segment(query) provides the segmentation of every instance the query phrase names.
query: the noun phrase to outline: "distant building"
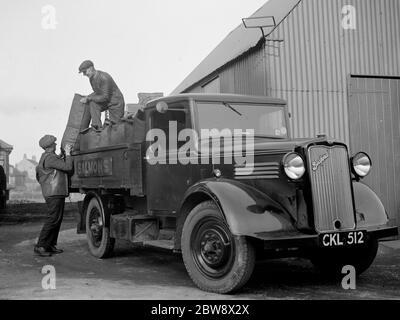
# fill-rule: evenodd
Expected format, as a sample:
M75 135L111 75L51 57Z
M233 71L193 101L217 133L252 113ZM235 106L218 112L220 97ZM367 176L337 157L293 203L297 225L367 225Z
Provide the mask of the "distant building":
M36 180L36 167L38 164L38 163L35 156L32 156L32 159L28 159L26 154L24 154L24 157L20 162L16 163L16 169L20 172L26 172L27 174L28 179L37 181Z
M13 166L11 164L9 167L9 183L10 189L14 189L19 190L25 189L25 182L27 178L27 173L25 172L21 172Z
M11 189L10 196L10 200L40 201L44 199L41 194L41 189L39 184L36 179L36 167L38 164L34 155L31 159L28 159L27 155L25 154L22 160L18 162L15 166L10 166L10 185Z

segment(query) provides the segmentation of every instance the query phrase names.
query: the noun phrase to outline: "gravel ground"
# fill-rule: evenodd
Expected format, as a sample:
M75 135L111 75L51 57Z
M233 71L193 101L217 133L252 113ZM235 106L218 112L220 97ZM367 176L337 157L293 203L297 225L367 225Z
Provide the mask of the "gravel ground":
M122 241L117 241L114 256L105 260L96 259L88 252L85 235L77 235L75 222L76 204L67 204L66 214L59 239L59 246L65 250L63 254L46 258L38 257L33 254L33 246L40 231L44 217L43 204L24 204L19 207L11 207L7 215L0 218L0 299L159 299L227 300L244 299L396 299L400 299L400 246L398 241L381 243L377 257L370 269L357 279L356 290L343 290L341 283L324 279L317 273L308 260L293 258L267 261L257 263L254 273L247 285L237 295L221 295L204 292L196 288L187 274L180 255L160 250L136 247ZM42 280L44 276L41 272L44 265L53 265L56 271L56 290L46 290L42 289Z

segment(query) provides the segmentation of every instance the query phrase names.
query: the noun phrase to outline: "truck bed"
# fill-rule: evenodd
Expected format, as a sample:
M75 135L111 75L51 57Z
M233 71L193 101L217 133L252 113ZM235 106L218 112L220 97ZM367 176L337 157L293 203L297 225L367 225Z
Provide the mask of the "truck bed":
M121 191L129 191L129 195L144 196L143 179L143 168L142 163L143 159L144 125L143 121L135 119L133 120L125 120L120 123L107 127L100 131L96 131L92 129L88 129L81 133L79 138L80 144L80 149L72 153L74 164L74 172L71 178L70 191L74 192L97 189L112 189L116 192Z

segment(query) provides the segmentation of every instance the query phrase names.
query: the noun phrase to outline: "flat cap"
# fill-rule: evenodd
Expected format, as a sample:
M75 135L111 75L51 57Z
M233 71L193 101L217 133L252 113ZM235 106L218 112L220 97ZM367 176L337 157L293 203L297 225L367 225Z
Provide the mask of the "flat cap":
M80 73L89 68L89 67L93 67L94 66L93 62L89 60L86 60L82 62L79 67L79 73Z
M54 144L57 139L57 138L51 135L46 135L42 137L39 142L39 146L44 149L48 148Z

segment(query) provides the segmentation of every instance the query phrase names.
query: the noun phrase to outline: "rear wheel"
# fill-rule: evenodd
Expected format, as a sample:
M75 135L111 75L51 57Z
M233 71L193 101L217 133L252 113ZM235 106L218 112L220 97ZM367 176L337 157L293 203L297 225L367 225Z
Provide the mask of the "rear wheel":
M253 247L246 237L232 235L226 222L220 211L213 201L206 201L195 207L189 214L184 224L182 234L181 243L183 259L186 268L189 275L193 281L200 289L211 292L222 293L230 293L239 290L248 280L253 272L255 261L255 252Z
M110 229L106 225L104 220L106 216L103 205L97 197L93 197L89 202L87 207L86 214L86 230L87 238L89 249L92 255L98 258L105 258L111 255L114 247L115 239L110 237Z
M315 253L314 254L311 259L312 262L323 275L334 277L338 277L343 276L341 272L344 265L349 265L354 266L357 276L360 275L368 269L373 262L377 254L378 247L378 243L377 239L369 239L366 245L355 248L345 248L337 249L339 248L321 250Z

